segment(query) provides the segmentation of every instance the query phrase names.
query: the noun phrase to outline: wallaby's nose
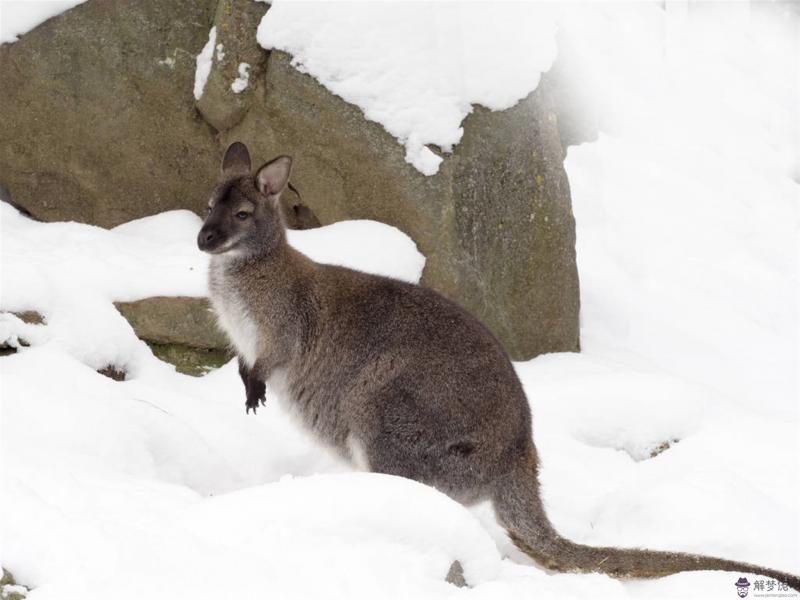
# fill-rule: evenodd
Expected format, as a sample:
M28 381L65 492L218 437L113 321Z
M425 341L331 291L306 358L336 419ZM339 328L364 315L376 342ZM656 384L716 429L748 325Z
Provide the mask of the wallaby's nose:
M216 236L215 231L202 228L198 234L197 243L200 250L206 250L209 246L214 240Z

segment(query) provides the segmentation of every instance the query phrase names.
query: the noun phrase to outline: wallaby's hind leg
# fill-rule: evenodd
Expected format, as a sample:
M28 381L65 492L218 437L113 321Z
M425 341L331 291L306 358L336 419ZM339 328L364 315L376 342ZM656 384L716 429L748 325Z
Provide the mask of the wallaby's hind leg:
M377 397L370 400L370 405L383 407L368 431L363 432L361 439L371 471L406 477L432 486L466 505L488 498L488 487L485 475L489 470L484 463L486 450L476 442L477 436L471 434L467 423L442 418L429 404L414 391L395 382L386 386Z

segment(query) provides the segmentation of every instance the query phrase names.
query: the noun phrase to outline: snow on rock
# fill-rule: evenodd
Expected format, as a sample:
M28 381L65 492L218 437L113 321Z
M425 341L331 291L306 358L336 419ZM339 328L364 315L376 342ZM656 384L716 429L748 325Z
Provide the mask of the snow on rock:
M449 153L464 133L460 125L475 103L497 110L509 108L536 88L541 73L547 70L556 56L555 25L551 7L545 4L491 3L347 3L343 4L274 2L259 26L258 39L263 48L284 50L293 56L293 66L315 77L329 90L362 109L367 119L380 123L407 148L406 160L426 175L436 174L442 159L425 147L431 143Z
M44 325L25 322L13 313L6 312L0 314L0 344L4 344L11 348L19 349L26 346L42 344L49 339L47 329Z
M201 219L186 210L151 217L110 230L72 222L43 224L24 218L7 204L1 204L0 211L2 234L2 261L0 310L9 311L35 310L46 317L48 336L80 360L94 368L102 368L110 364L134 367L150 350L133 335L129 325L110 303L116 300L133 300L154 295L184 295L203 296L206 292L207 259L197 248L194 241Z
M172 211L126 223L111 230L72 222L43 224L23 217L6 203L0 205L3 267L0 276L3 291L0 309L6 311L34 310L46 316L46 332L22 323L10 316L0 318L0 333L5 339L37 337L52 339L88 365L98 369L112 364L132 370L151 363L144 358L150 353L145 344L133 336L129 324L110 303L117 301L131 301L152 296L207 296L208 256L196 249L196 236L203 221L190 211ZM289 242L315 259L414 282L419 280L425 262L412 240L393 227L370 221L343 222L314 230L290 232Z
M10 1L5 0L0 3L0 43L13 43L22 35L36 27L45 21L66 11L75 6L82 4L85 0Z
M193 93L196 100L201 98L208 78L210 74L212 66L216 41L216 27L212 27L209 32L209 37L207 42L196 58L196 67Z
M426 259L417 250L413 241L393 227L385 224L364 220L338 222L324 227L305 230L287 230L289 243L296 248L317 262L354 268L374 274L392 277L413 283L419 282Z
M247 89L249 82L250 70L251 66L247 63L240 63L238 66L238 76L231 85L231 88L233 92L238 94Z

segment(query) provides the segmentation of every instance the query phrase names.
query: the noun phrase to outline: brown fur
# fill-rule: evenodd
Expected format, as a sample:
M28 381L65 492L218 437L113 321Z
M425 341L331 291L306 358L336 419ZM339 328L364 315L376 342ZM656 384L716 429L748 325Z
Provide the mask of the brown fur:
M538 490L538 458L532 439L530 407L506 351L488 329L459 306L427 288L339 267L318 264L288 246L279 212L279 197L290 176L291 159L281 156L251 173L247 148L237 143L230 147L223 162L223 181L212 193L209 216L198 237L199 248L211 252L210 287L212 301L240 356L240 368L246 389L248 411L265 401L264 380L281 390L288 407L314 435L348 459L362 453L372 471L398 475L432 485L465 504L491 499L499 521L505 526L516 544L543 566L556 571L605 573L617 577L657 577L688 570L719 570L763 574L800 589L800 579L795 575L724 559L673 552L589 547L561 538L548 521Z

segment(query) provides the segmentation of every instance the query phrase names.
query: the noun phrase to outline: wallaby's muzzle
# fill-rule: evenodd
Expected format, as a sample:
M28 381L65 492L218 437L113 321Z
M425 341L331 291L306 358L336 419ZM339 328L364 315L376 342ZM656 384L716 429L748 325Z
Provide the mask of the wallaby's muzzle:
M217 227L210 226L207 222L201 229L198 234L197 241L198 248L204 252L215 253L221 250L226 241L226 236L223 236Z

